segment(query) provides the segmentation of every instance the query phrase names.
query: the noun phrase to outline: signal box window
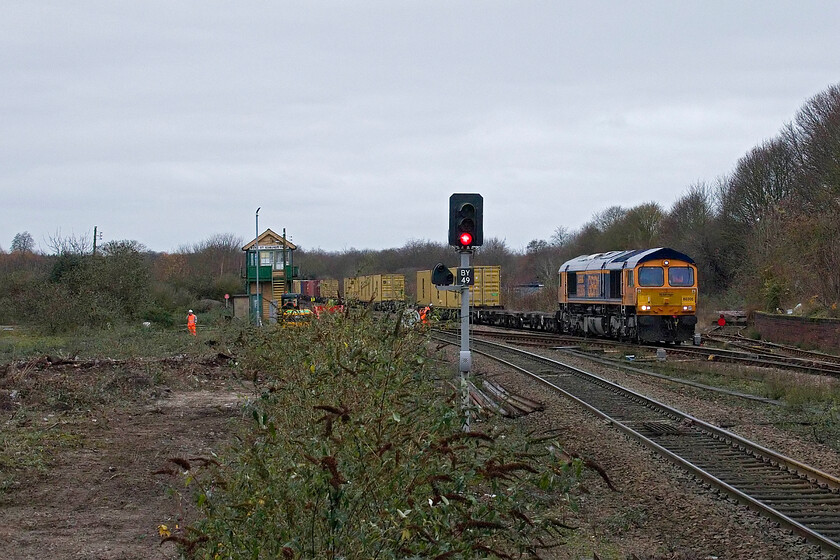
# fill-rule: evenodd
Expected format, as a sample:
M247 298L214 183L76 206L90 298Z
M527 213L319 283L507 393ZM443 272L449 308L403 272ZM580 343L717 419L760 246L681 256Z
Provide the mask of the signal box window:
M668 271L668 275L669 285L673 287L689 287L694 285L694 277L693 270L689 267L671 267Z
M639 286L648 287L660 287L664 285L664 269L661 267L640 267L638 276Z

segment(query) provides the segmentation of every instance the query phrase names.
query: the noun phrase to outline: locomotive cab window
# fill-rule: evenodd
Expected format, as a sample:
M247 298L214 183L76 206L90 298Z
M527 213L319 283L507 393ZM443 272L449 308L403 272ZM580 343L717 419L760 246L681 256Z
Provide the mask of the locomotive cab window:
M627 270L627 283L628 287L634 287L634 270Z
M567 275L567 296L577 296L577 274L573 272L569 272Z
M638 271L638 280L639 286L648 287L660 287L664 285L664 269L661 267L640 267Z
M609 290L610 292L609 297L613 299L620 298L622 294L620 278L621 278L621 270L609 271Z
M693 270L689 267L671 267L668 271L668 277L669 285L673 287L689 287L694 285L694 277Z

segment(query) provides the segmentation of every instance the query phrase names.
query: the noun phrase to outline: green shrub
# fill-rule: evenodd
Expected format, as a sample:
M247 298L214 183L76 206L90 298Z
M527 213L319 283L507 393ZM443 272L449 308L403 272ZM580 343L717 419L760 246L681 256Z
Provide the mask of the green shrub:
M255 375L263 392L249 412L254 423L220 465L208 457L185 461L202 518L180 542L198 558L378 558L519 556L551 542L560 525L547 513L555 504L556 491L567 492L579 471L580 463L560 464L550 456L550 439L530 439L490 422L469 433L462 432L462 415L448 380L452 372L427 356L424 333L400 329L398 320L375 320L365 315L324 317L308 326L249 331L244 366Z
M176 320L171 312L160 308L150 307L141 314L142 320L150 322L161 327L168 328L176 324Z

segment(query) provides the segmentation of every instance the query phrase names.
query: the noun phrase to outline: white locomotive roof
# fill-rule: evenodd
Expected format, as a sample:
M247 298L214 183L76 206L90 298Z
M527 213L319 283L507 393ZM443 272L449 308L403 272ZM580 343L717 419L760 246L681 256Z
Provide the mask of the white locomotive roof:
M686 255L673 249L660 247L660 248L606 252L580 256L567 261L560 266L560 272L575 272L591 270L618 270L626 268L633 268L643 262L656 259L674 259L694 264L693 259Z

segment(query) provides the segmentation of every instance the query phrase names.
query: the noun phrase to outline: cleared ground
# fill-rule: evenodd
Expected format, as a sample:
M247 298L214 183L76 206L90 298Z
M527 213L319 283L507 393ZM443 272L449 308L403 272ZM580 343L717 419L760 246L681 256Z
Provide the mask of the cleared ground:
M190 504L171 488L184 480L164 472L180 469L174 459L211 458L226 447L243 418L241 405L252 396L250 387L225 355L210 354L204 357L90 362L37 360L0 367L0 408L3 430L0 458L0 550L3 558L23 559L62 558L107 559L178 558L174 543L161 543L161 524L178 536L191 519ZM477 357L475 372L492 377L510 390L547 403L546 410L515 420L536 431L557 430L567 449L600 466L616 488L611 490L595 468L584 469L583 484L569 496L558 496L558 501L573 501L575 508L562 507L569 525L576 527L563 548L543 552L543 558L628 559L800 558L813 560L825 557L756 514L720 498L570 403L560 402L526 384L514 373ZM731 425L733 430L782 448L824 466L840 464L834 451L772 426L763 408L627 375L622 381L700 416ZM454 363L454 354L441 349L441 355Z
M115 365L106 362L88 367L32 365L6 370L2 403L6 432L2 470L5 487L0 498L0 549L4 558L37 559L52 558L121 559L178 557L173 543L161 543L160 524L174 532L189 522L190 506L170 490L171 475L153 473L178 467L171 458L212 457L213 452L223 447L241 416L241 402L246 398L247 386L238 382L227 364L212 360L177 360L172 363L129 361ZM117 402L99 403L91 411L65 410L74 394L77 400L103 379L112 379L111 390L121 395Z

